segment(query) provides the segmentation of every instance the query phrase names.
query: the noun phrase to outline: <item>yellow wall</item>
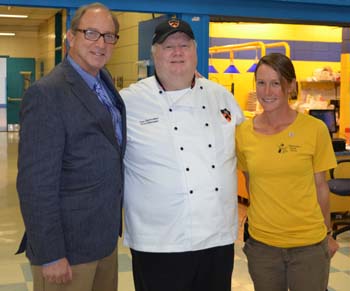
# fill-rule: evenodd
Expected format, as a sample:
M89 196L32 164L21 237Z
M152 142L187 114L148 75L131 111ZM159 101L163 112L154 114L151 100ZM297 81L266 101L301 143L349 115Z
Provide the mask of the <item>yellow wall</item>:
M115 12L118 18L120 25L120 37L110 61L108 62L107 67L115 80L115 84L118 89L129 86L131 83L135 83L137 80L138 69L137 65L138 57L138 25L140 21L144 21L152 19L152 14L122 12ZM123 82L118 84L118 78Z
M43 62L44 64L44 76L48 73L54 68L55 64L55 17L50 18L50 19L40 26L39 31L39 54L36 63L37 78L39 77L40 69L40 63Z
M330 42L337 42L341 43L342 39L342 28L337 27L302 25L289 24L237 23L222 23L210 22L209 33L210 37L225 38L232 38L247 39L247 43L252 39L261 40L292 41L307 41ZM234 63L240 72L240 74L225 74L223 73L229 64L229 59L216 59L214 54L211 61L219 73L217 74L210 74L209 78L223 85L229 90L232 80L235 85L235 97L243 109L245 109L249 91L255 90L254 78L253 73L247 73L246 70L253 64L254 60L246 60L234 59ZM302 61L293 61L296 70L297 80L304 80L312 75L315 69L322 68L327 66L331 67L334 72L340 71L340 62L324 62Z
M6 37L0 36L0 55L4 56L15 57L27 58L34 57L38 54L38 48L37 44L38 34L34 32L17 32L15 37Z
M40 64L43 63L44 65L44 75L48 74L55 66L55 16L53 16L40 26L39 31L38 43L39 47L39 53L36 59L36 78L39 79L40 77ZM66 34L66 24L67 14L65 8L62 11L62 54L62 59L63 61L65 51L64 50L64 45Z
M38 32L21 32L17 33L16 37L0 37L0 55L14 57L22 57L35 58L36 62L36 79L40 78L40 63L44 62L44 75L50 72L55 66L55 17L51 17L48 21L41 25ZM127 87L128 85L137 81L137 77L138 43L138 22L152 19L152 14L119 12L115 12L120 23L120 39L117 44L112 57L107 66L116 81L118 76L123 78L123 87ZM62 10L62 35L63 42L66 35L66 11Z
M62 45L61 43L62 49L62 60L64 59L66 52L67 49L66 44L66 36L67 28L66 30L67 16L67 11L68 10L64 9L62 11Z
M36 61L36 74L35 79L39 79L40 69L40 62L43 61L44 63L45 75L54 67L55 51L55 46L54 42L55 38L55 18L53 17L48 21L41 25L38 32L16 32L16 37L0 37L0 55L12 57L25 58L34 58Z

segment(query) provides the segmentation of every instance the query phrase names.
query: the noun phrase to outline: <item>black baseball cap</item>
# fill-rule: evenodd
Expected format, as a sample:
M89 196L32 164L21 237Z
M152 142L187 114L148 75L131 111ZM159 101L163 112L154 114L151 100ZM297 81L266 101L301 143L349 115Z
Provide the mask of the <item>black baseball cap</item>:
M174 18L170 19L162 22L156 26L154 34L153 33L152 45L156 43L160 43L164 42L167 37L172 34L176 32L182 32L188 35L191 39L195 39L194 34L192 30L190 25L186 22L182 20Z

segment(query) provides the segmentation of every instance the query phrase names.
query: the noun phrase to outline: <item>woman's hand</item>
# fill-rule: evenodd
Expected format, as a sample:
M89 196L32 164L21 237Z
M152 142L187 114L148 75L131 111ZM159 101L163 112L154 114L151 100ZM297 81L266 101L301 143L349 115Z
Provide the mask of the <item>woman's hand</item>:
M329 234L328 237L328 247L330 256L333 257L336 252L339 248L339 245L337 241L333 238L331 234Z

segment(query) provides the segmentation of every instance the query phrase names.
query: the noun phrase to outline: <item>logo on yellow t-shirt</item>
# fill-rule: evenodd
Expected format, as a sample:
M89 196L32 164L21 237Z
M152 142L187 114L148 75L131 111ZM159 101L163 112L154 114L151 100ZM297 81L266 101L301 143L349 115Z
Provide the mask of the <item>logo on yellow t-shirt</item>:
M298 152L298 149L301 147L298 145L292 145L294 144L285 145L284 143L280 143L282 144L278 145L278 153L283 154L289 152Z
M278 147L278 153L282 153L280 154L288 152L287 146L283 143L281 143Z

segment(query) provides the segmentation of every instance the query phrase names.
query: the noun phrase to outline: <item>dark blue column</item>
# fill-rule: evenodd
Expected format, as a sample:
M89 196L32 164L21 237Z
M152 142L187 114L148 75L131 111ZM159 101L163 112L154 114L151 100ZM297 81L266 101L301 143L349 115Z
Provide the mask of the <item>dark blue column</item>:
M204 77L208 77L208 66L209 34L209 16L205 15L179 14L179 18L184 20L190 24L194 32L197 44L198 62L197 68L198 72L204 76Z

